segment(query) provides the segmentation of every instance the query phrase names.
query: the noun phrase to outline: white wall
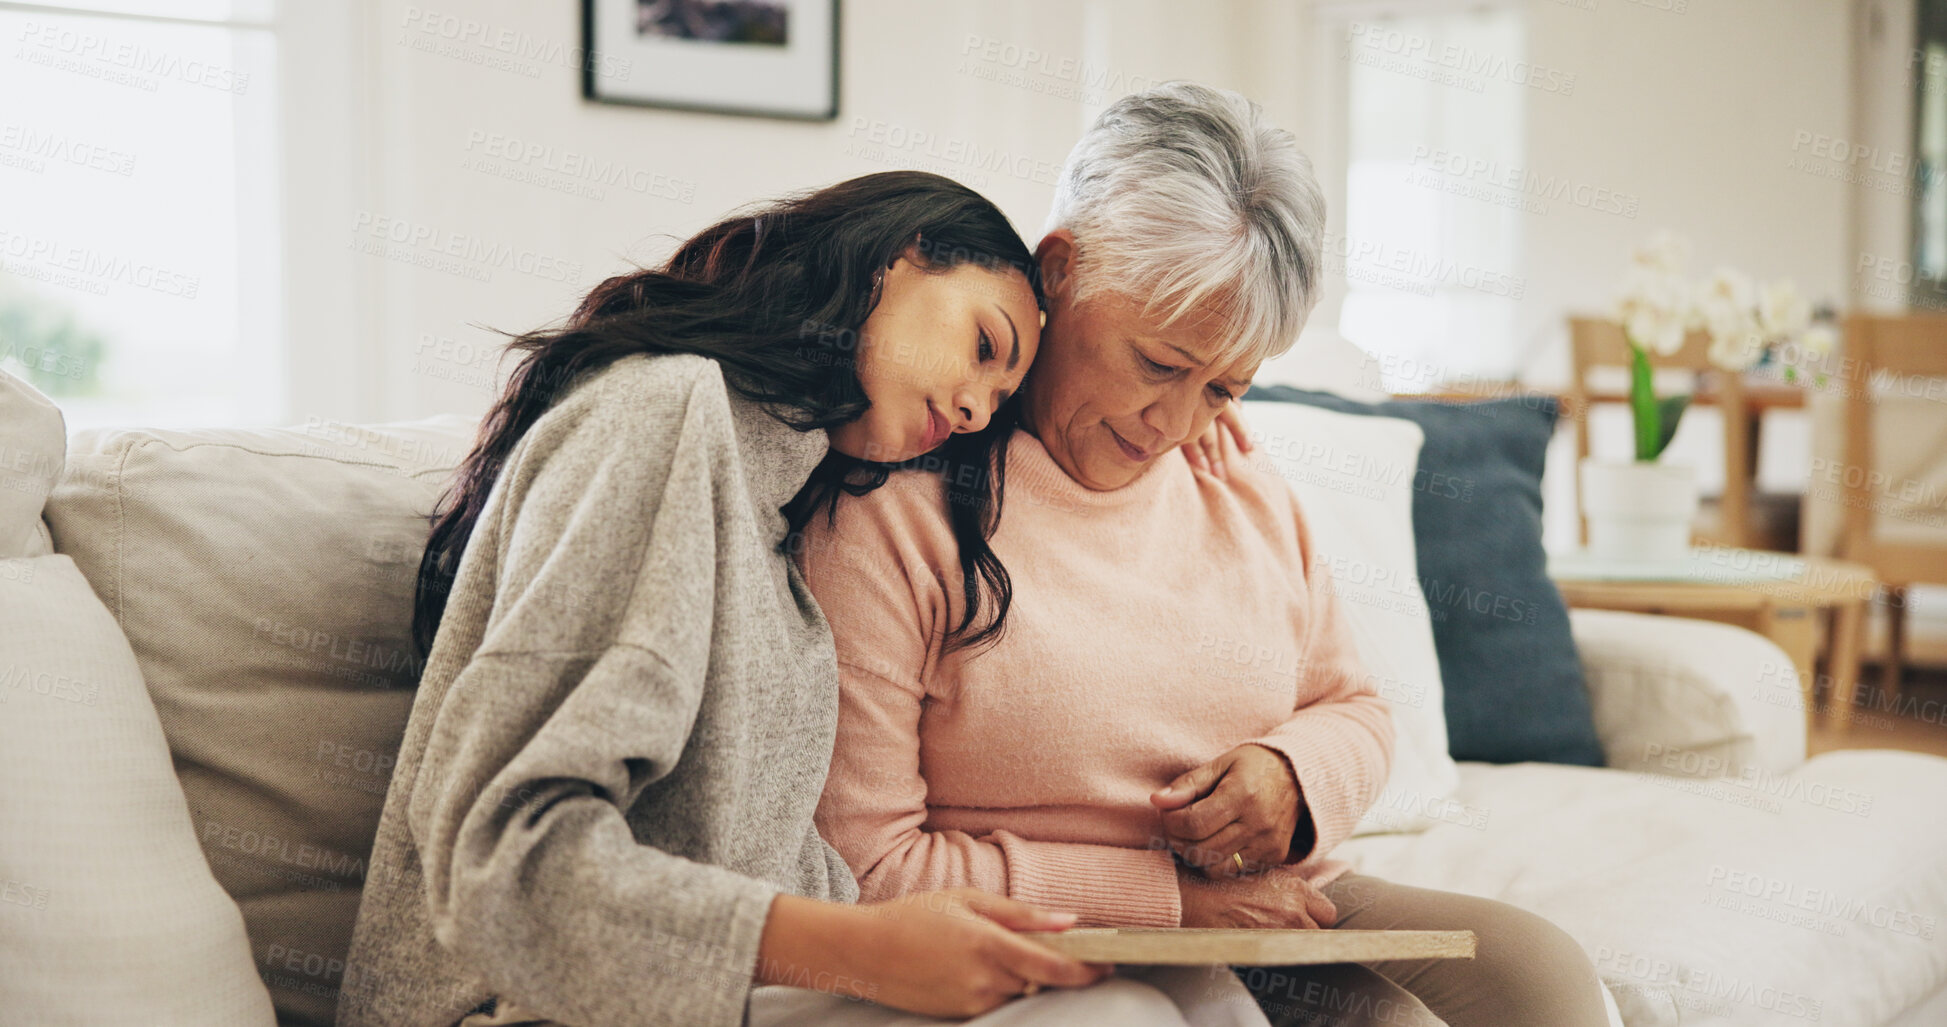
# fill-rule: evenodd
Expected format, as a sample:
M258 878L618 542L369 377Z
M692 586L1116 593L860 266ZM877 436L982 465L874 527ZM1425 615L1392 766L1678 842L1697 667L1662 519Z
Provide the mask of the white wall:
M483 410L492 397L494 336L486 327L519 331L558 319L600 278L664 256L673 242L744 202L893 166L919 166L957 177L994 198L1031 242L1038 237L1058 166L1085 123L1121 93L1172 77L1191 78L1251 94L1312 153L1334 212L1329 230L1343 235L1345 21L1469 6L1474 0L1009 0L843 0L840 117L820 124L595 104L584 101L566 53L580 44L577 3L363 1L290 8L284 66L291 188L287 208L291 419L373 420ZM1630 196L1633 218L1563 202L1525 218L1517 375L1550 389L1566 382L1565 314L1606 309L1629 249L1665 225L1693 239L1695 272L1726 262L1761 277L1792 276L1818 300L1883 307L1854 268L1861 253L1904 259L1907 211L1898 184L1820 156L1832 140L1908 152L1912 0L1506 0L1527 14L1526 61L1573 77L1573 91L1525 90L1526 170ZM542 172L543 185L509 180L469 167L498 139L646 171L676 200L609 186L599 199L563 191L567 176ZM1331 283L1300 346L1262 370L1260 380L1371 388L1374 368L1334 333L1343 278ZM1802 418L1773 415L1760 471L1769 488L1802 483L1808 436ZM1565 432L1549 458L1547 543L1555 550L1573 544L1572 450ZM504 264L465 260L458 274L416 265L435 256L430 242L386 250L382 218L446 246L515 254ZM1672 454L1714 474L1720 465L1714 410L1692 412ZM505 58L476 40L512 34L528 56ZM1009 168L978 167L957 156L970 149L1006 154ZM1622 411L1596 428L1623 437ZM513 265L538 259L539 274Z
M1696 274L1724 262L1764 279L1791 276L1812 296L1847 303L1848 223L1852 192L1848 184L1791 166L1796 159L1824 169L1806 137L1851 135L1851 24L1847 4L1830 0L1698 0L1604 1L1593 10L1551 0L1533 0L1528 5L1532 60L1576 74L1573 96L1533 94L1529 109L1530 162L1537 169L1640 196L1640 213L1632 219L1559 204L1530 224L1528 333L1550 340L1524 374L1531 382L1566 382L1566 344L1560 313L1568 309L1607 310L1629 249L1663 226L1690 236ZM1684 13L1660 9L1675 3Z
M326 189L302 190L292 203L293 246L320 268L323 300L294 298L292 334L317 376L300 376L293 402L294 418L377 419L484 410L497 337L475 325L519 331L560 318L600 278L665 256L672 244L742 203L893 167L916 166L957 177L997 201L1031 242L1039 237L1057 169L1088 118L1120 94L1150 82L1183 76L1270 97L1266 107L1288 125L1301 109L1292 60L1304 23L1297 5L1269 0L1203 3L1187 18L1181 5L1103 0L1005 0L978 4L904 0L847 0L842 4L840 116L833 122L812 123L589 103L580 98L577 73L567 62L513 59L511 68L482 63L494 51L471 41L513 32L528 52L567 51L580 43L576 4L491 0L451 6L372 0L353 18L363 42L361 89L378 109L376 119L343 132L348 150L366 154L364 169L333 169ZM656 176L645 193L609 186L600 199L484 173L468 163L508 151L503 139L592 161L615 161ZM416 266L437 247L504 249L540 261L537 274L474 260L455 272ZM382 217L407 225L430 241L387 251ZM1006 154L1008 167L977 166L962 156L969 149ZM480 26L462 39L448 14L462 15ZM541 173L546 183L569 185L567 175Z
M1814 300L1849 306L1847 245L1853 186L1812 172L1837 168L1813 153L1819 137L1847 138L1851 127L1851 22L1846 4L1820 0L1691 0L1681 13L1666 9L1674 1L1601 3L1595 10L1539 0L1528 4L1532 60L1576 74L1573 96L1534 95L1528 110L1533 167L1636 196L1639 214L1628 218L1562 205L1531 221L1524 343L1533 355L1521 377L1543 387L1559 387L1569 379L1564 313L1608 310L1628 251L1666 226L1691 238L1693 275L1725 263L1763 279L1791 276ZM1809 460L1805 419L1796 413L1769 416L1762 435L1763 485L1782 490L1802 487ZM1700 408L1687 416L1668 458L1694 463L1709 488L1722 486L1721 420L1714 409ZM1574 539L1572 449L1562 444L1551 455L1550 542L1560 548ZM1591 437L1598 442L1628 439L1627 412L1620 407L1598 410Z
M364 48L359 103L378 116L345 132L343 151L363 158L363 167L331 168L330 189L295 190L292 220L298 251L335 253L336 266L292 289L293 330L304 353L333 348L333 336L304 333L355 306L370 317L332 330L379 338L356 383L317 360L321 380L295 397L297 414L398 416L478 405L481 391L434 376L478 370L433 362L433 373L413 372L421 336L487 343L470 322L521 330L564 313L583 290L630 259L645 261L739 203L904 163L951 173L993 197L1032 241L1042 226L1054 171L1085 122L1122 91L1178 76L1245 90L1313 152L1337 212L1342 208L1342 43L1323 36L1307 0L1224 0L1185 7L1156 0L1007 0L978 4L912 0L851 0L843 4L840 117L832 123L807 123L594 104L582 100L568 61L520 60L509 70L478 62L494 51L451 33L459 12L488 34L517 33L534 51L579 44L575 4L487 0L452 6L368 0L351 20ZM1555 0L1526 0L1529 60L1575 76L1572 95L1528 90L1528 169L1626 193L1638 201L1633 219L1560 202L1526 220L1525 298L1520 319L1521 377L1544 387L1566 378L1564 311L1605 307L1629 247L1667 224L1693 237L1698 270L1727 261L1762 276L1792 275L1817 296L1848 302L1853 187L1788 166L1805 133L1846 138L1853 118L1849 6L1828 0L1686 0L1684 14L1658 9L1677 0L1605 0L1591 9ZM495 137L643 169L675 183L678 201L611 187L597 200L464 168ZM499 268L484 282L358 251L379 217L406 220L420 230L533 253L581 269L573 284ZM1301 380L1329 343L1323 331L1266 376ZM969 146L1018 158L1018 171L977 167L952 156ZM1339 292L1329 290L1313 325L1335 324ZM347 258L362 282L358 296L343 296ZM1085 82L1062 78L1056 70L1066 58L1080 63ZM331 303L306 308L305 290L331 292ZM1380 2L1318 8L1384 13Z
M1792 277L1816 299L1851 305L1854 208L1864 187L1813 172L1842 170L1811 152L1821 137L1848 139L1854 131L1854 4L1829 0L1507 0L1526 14L1526 43L1521 54L1484 54L1547 69L1556 88L1514 88L1511 74L1462 77L1482 89L1515 94L1525 109L1523 173L1627 199L1627 214L1556 199L1521 216L1523 261L1513 269L1523 288L1504 373L1538 388L1560 389L1568 380L1566 315L1608 310L1630 250L1665 226L1691 238L1693 275L1727 263L1761 278ZM1335 212L1330 231L1344 233L1345 78L1348 55L1370 44L1347 27L1395 15L1467 10L1477 5L1461 0L1314 0L1306 52L1309 146ZM1366 386L1377 385L1377 366L1339 340L1334 329L1344 292L1342 276L1330 286L1300 347L1270 370L1270 376L1328 382L1351 366ZM1804 418L1785 413L1769 418L1761 469L1766 487L1789 490L1802 484L1809 454ZM1574 545L1573 439L1565 431L1549 458L1547 541L1552 550ZM1697 464L1708 487L1721 481L1721 424L1711 409L1689 413L1670 457ZM1596 442L1627 440L1627 411L1597 410ZM1402 65L1419 74L1450 70L1436 61L1409 55ZM1911 19L1911 0L1861 0L1907 6L1885 20ZM1449 41L1432 40L1435 55Z

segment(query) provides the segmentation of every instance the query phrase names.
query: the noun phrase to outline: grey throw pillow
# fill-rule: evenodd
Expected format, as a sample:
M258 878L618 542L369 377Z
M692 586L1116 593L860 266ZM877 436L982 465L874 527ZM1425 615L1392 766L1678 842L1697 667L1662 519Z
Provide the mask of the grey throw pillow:
M1347 413L1404 418L1420 424L1426 435L1413 482L1413 516L1420 586L1430 608L1444 687L1450 755L1455 759L1503 763L1535 761L1602 767L1604 758L1564 602L1547 574L1541 538L1541 476L1559 410L1553 397L1531 396L1467 403L1397 400L1371 403L1285 386L1253 387L1249 399L1296 402Z

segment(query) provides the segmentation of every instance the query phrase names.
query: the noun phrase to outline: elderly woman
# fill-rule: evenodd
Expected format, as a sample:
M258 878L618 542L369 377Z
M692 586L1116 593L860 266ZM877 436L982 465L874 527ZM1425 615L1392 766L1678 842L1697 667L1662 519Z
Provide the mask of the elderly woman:
M1005 448L1005 508L990 542L1009 583L985 617L975 617L939 476L907 473L813 525L799 562L833 628L840 666L841 700L835 755L816 820L871 899L966 885L1077 914L1082 925L1473 929L1480 945L1476 960L1413 960L1252 971L1246 981L1274 1022L1599 1027L1608 1022L1595 969L1572 938L1540 917L1492 900L1391 884L1330 857L1384 785L1394 744L1390 716L1361 667L1297 501L1280 479L1232 459L1228 473L1172 455L1246 391L1260 362L1287 349L1315 301L1325 204L1291 136L1259 122L1257 107L1238 95L1175 82L1112 105L1071 152L1038 258L1050 302L1039 359L1021 390L1018 431ZM1242 675L1228 653L1268 654Z

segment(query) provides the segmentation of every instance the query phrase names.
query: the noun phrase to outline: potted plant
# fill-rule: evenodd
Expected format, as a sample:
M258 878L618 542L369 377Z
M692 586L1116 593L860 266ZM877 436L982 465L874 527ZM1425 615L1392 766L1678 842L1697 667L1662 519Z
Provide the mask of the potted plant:
M1701 329L1709 337L1708 360L1724 373L1743 374L1776 348L1796 341L1800 352L1819 356L1830 349L1835 337L1829 324L1814 323L1811 307L1789 278L1759 286L1734 268L1720 267L1695 289L1683 278L1688 242L1665 230L1634 253L1615 309L1631 353L1630 405L1633 423L1634 460L1622 461L1586 459L1580 469L1591 553L1599 558L1636 563L1678 563L1689 555L1691 526L1699 503L1695 467L1661 459L1689 404L1688 394L1656 396L1651 355L1672 355L1681 349L1688 333Z

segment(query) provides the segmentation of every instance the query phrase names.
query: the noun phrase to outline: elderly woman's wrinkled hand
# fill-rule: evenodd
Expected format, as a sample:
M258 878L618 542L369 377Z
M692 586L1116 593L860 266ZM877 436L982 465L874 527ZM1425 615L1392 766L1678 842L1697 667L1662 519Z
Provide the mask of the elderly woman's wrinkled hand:
M1317 929L1334 927L1338 919L1337 905L1291 867L1279 867L1255 876L1233 880L1212 880L1188 869L1179 869L1178 878L1181 903L1180 927L1204 928L1291 929Z
M1302 793L1293 770L1283 756L1261 744L1249 743L1236 747L1209 762L1186 773L1150 797L1160 811L1163 836L1181 861L1211 877L1236 878L1285 863L1302 817Z
M1253 449L1247 427L1241 417L1239 402L1227 402L1199 436L1183 444L1180 448L1191 466L1224 480L1228 480L1230 464Z

